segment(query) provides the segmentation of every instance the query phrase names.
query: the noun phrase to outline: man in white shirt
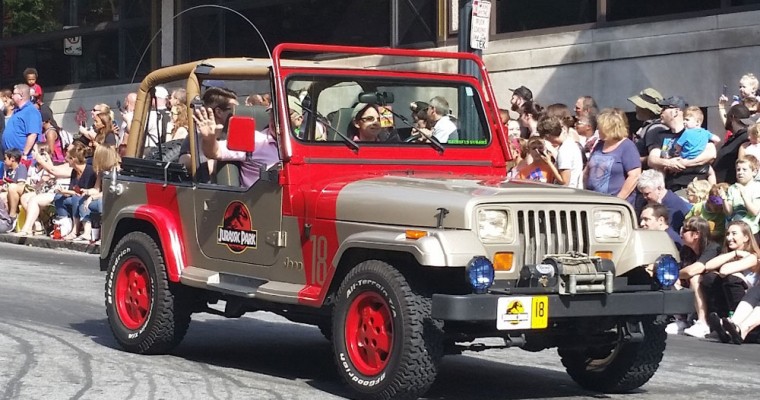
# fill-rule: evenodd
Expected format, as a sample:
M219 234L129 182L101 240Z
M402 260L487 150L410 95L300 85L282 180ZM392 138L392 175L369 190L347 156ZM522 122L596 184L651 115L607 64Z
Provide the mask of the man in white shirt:
M561 119L556 116L544 116L539 119L537 129L542 138L558 148L556 164L559 174L556 178L557 183L561 185L579 189L583 188L582 180L583 172L583 160L580 145L569 137L568 129L562 123Z
M439 142L446 143L450 140L458 140L457 127L450 117L450 111L449 104L446 99L441 96L436 96L430 100L427 112L428 121L433 128L432 130L432 134Z

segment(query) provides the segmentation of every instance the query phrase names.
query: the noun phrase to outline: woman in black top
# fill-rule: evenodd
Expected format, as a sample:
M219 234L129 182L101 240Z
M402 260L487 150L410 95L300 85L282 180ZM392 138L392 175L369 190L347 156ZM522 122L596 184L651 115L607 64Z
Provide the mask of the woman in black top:
M56 212L58 218L73 218L72 230L64 239L70 240L75 238L77 234L79 222L79 208L84 199L83 190L93 188L97 177L91 165L86 163L87 149L81 145L76 145L71 148L66 157L67 163L71 166L72 170L68 189L56 189L56 194L54 200Z

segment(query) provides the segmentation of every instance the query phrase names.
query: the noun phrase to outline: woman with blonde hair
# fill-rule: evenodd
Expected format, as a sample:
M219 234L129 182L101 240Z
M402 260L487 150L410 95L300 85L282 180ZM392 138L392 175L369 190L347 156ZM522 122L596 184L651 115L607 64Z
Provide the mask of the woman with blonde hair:
M105 104L98 104L95 109L100 110L93 113L93 124L95 131L95 137L93 138L92 145L97 146L104 144L113 145L117 145L118 141L117 136L114 130L113 114L109 106Z
M704 271L697 280L692 279L692 288L695 292L695 303L697 314L697 320L693 326L684 330L685 335L703 338L710 333L710 327L707 320L708 311L712 310L722 317L727 317L730 310L735 309L741 301L749 287L755 286L757 281L758 265L758 255L760 251L748 223L738 220L728 224L726 228L726 234L721 254L704 264Z
M624 199L633 205L634 197L634 190L642 169L638 151L635 144L628 137L628 123L624 112L616 108L609 108L601 111L597 118L597 126L599 133L599 139L590 154L588 162L584 171L584 180L586 189L615 196Z
M102 182L104 173L110 171L120 163L120 159L117 148L113 145L106 144L97 147L93 156L93 170L97 174L95 184L92 188L84 190L83 193L86 197L81 203L79 213L83 228L81 234L74 239L75 241L86 242L95 241L99 239L98 235L93 235L92 226L99 227L100 217L102 213Z
M172 107L171 110L172 130L169 137L168 136L167 141L171 140L175 140L184 139L188 134L188 119L187 108L184 104L179 104Z

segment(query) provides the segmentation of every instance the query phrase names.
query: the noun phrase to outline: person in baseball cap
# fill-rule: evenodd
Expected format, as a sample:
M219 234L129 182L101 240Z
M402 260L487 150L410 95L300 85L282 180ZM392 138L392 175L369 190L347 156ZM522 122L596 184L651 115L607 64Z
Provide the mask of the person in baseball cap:
M527 102L533 101L533 95L531 90L524 86L521 86L515 89L508 89L513 92L510 100L511 106L511 111L519 111L522 105Z
M679 109L683 111L688 105L682 97L678 96L672 96L662 100L657 103L663 110L671 108Z

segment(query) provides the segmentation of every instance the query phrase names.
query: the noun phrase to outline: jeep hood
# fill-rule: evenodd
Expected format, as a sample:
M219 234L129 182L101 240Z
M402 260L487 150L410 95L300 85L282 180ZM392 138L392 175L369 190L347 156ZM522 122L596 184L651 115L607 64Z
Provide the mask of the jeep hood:
M436 177L385 176L338 183L333 182L328 186L341 188L336 192L325 188L317 198L315 214L319 219L334 219L342 221L421 227L436 227L439 209L444 208L449 212L443 220L443 227L451 229L469 229L474 208L480 204L499 203L515 203L528 204L532 203L589 204L619 204L626 208L629 204L614 197L587 191L534 182L501 180L459 179Z

